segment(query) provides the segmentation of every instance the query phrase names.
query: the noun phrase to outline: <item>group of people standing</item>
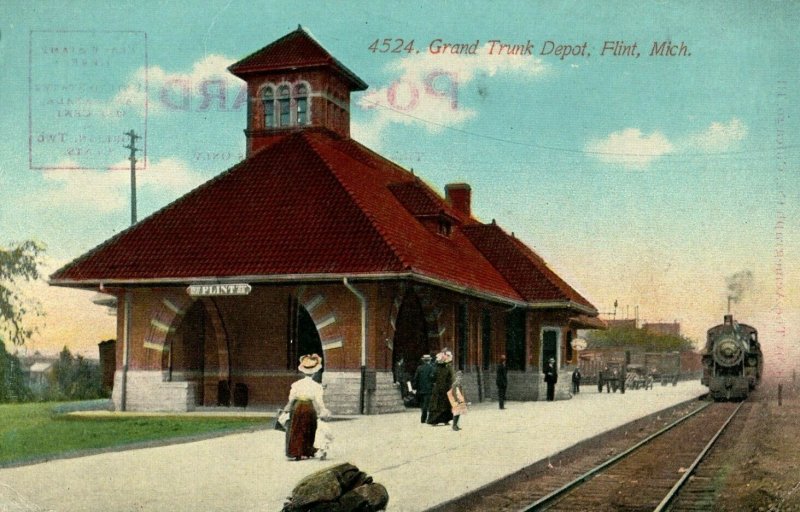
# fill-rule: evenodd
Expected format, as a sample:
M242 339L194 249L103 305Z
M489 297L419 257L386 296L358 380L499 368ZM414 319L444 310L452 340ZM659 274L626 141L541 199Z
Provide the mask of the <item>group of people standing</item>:
M458 424L460 417L467 411L467 403L463 389L462 380L463 375L461 371L454 371L452 366L453 356L452 352L445 348L435 355L435 363L430 355L424 355L421 362L416 371L412 383L419 401L421 409L421 415L420 422L432 425L449 424L452 420L452 430L457 431L461 430Z
M420 422L432 425L449 424L452 420L452 430L460 431L459 418L467 411L467 403L462 384L463 372L452 369L453 353L444 347L435 357L425 354L415 372L412 383L421 411ZM298 370L306 376L291 385L288 402L283 410L290 418L286 423L286 457L296 460L314 457L318 451L314 444L319 420L326 421L331 414L323 403L323 386L319 383L322 367L322 358L316 354L301 356ZM499 409L504 410L508 379L505 355L501 356L496 369L496 381ZM554 359L550 358L544 371L544 379L547 386L547 400L553 402L558 375ZM581 378L580 370L576 369L572 376L573 392L578 394ZM320 456L324 458L326 454L324 448Z
M421 410L420 422L432 425L447 424L452 420L452 430L460 430L458 424L460 416L466 411L466 401L463 390L462 381L463 375L461 371L454 372L452 365L453 353L447 349L443 349L435 356L435 364L431 364L433 359L428 353L422 357L421 363L417 368L412 382ZM502 355L496 368L496 384L499 409L504 410L508 380L506 357ZM554 401L555 387L558 380L558 370L555 366L555 360L550 357L544 372L544 379L547 386L547 401ZM581 375L578 369L573 375L573 389L578 392Z

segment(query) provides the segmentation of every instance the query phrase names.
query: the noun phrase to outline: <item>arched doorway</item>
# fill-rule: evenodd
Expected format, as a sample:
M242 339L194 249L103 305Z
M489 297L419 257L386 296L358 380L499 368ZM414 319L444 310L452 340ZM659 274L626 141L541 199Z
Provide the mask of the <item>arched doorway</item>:
M302 355L317 354L323 358L323 369L315 378L321 381L322 375L325 369L325 365L324 354L320 335L315 323L305 306L293 297L290 297L290 313L291 317L289 338L290 344L288 352L288 360L287 365L289 370L295 369L298 365L299 359Z
M213 322L202 301L196 301L190 307L169 339L169 350L166 355L167 359L168 380L195 382L195 405L228 405L219 401L225 398L220 396L220 377L228 372L221 371L219 363L219 351L217 347L217 333Z
M323 368L314 378L321 382L325 367L324 355L320 336L315 324L309 313L303 305L298 306L297 323L298 357L303 355L316 354L323 358Z
M412 291L408 291L404 298L396 318L392 357L392 365L395 382L401 383L405 387L405 382L411 379L423 355L430 352L428 336L428 330L424 312L419 297Z

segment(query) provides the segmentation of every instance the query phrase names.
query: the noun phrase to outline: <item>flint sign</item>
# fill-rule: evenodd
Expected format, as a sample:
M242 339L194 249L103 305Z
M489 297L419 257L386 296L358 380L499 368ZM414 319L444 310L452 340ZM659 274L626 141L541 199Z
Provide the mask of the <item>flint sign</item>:
M187 291L190 296L195 297L218 296L237 296L250 294L252 288L249 284L243 283L234 283L230 284L201 284L188 286Z

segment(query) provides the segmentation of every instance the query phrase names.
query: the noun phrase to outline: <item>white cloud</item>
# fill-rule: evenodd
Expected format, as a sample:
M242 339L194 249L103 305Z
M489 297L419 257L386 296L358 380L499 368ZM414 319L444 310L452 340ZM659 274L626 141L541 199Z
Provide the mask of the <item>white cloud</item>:
M516 75L525 78L539 77L547 71L547 65L540 59L528 56L512 55L489 55L488 43L472 55L423 53L410 55L387 65L388 70L397 77L387 86L370 91L358 100L358 106L369 112L367 121L360 123L354 121L352 130L355 138L377 149L384 129L392 124L418 125L431 133L437 133L447 126L459 125L477 116L476 111L463 105L460 100L463 89L480 76L494 76L500 74Z
M146 104L148 115L193 110L219 109L224 110L232 106L242 91L244 82L227 71L227 67L234 63L235 59L215 54L210 54L195 62L188 72L170 72L159 66L141 67L131 76L125 89L121 91L109 102L108 109L113 111L121 106L134 107L143 115ZM149 95L145 95L145 82Z
M645 136L638 128L628 128L624 130L612 133L604 139L590 141L586 146L585 151L601 161L607 163L620 164L626 167L646 167L654 160L672 151L673 146L665 136L658 131Z
M26 198L28 204L51 210L61 207L70 211L84 210L105 213L121 210L128 207L130 186L130 173L122 170L84 170L68 169L77 166L73 161L62 161L56 166L60 169L43 171L45 187ZM138 189L166 192L176 196L186 192L203 182L205 178L195 172L182 160L174 158L167 158L154 162L148 162L145 168L138 170L136 176ZM125 161L116 163L113 167L123 168L130 163Z
M590 140L583 149L589 154L604 163L619 164L628 168L646 168L654 161L667 154L681 155L679 154L714 153L729 150L736 147L747 135L748 129L744 122L735 117L728 122L713 122L705 129L672 141L659 131L655 131L649 134L643 134L638 128L629 128L611 133L606 138Z
M748 128L742 121L737 118L732 118L728 123L714 122L705 130L689 136L682 146L686 147L688 151L699 151L718 152L728 150L736 146L738 142L744 139L748 132Z
M184 193L192 189L205 181L205 178L191 169L187 163L177 158L164 158L149 165L137 175L137 181L145 187L150 187L177 193Z

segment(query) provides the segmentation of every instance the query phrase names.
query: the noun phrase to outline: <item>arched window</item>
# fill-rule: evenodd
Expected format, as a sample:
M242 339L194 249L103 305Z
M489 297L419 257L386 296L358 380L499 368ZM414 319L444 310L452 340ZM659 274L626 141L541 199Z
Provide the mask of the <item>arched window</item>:
M275 126L275 108L274 93L272 87L265 87L262 91L261 97L264 114L264 128L271 128Z
M296 114L296 123L299 125L304 125L308 123L308 89L305 84L301 84L296 87L295 92Z
M284 85L278 89L279 117L280 127L289 126L291 121L290 110L290 92L289 87Z

